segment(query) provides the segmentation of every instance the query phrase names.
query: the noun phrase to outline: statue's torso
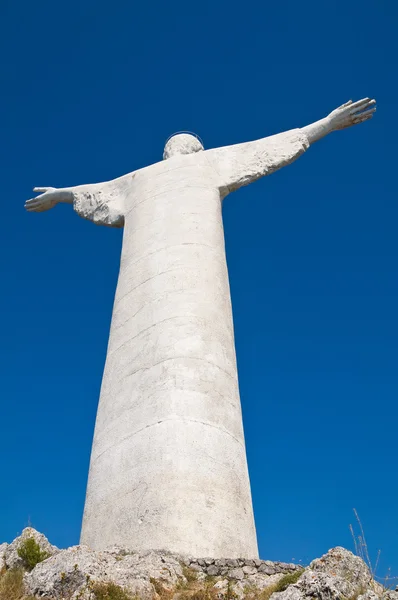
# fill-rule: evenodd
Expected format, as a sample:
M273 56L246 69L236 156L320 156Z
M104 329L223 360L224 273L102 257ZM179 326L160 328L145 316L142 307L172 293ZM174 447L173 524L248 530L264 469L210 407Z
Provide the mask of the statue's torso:
M195 155L179 160L171 159L131 174L126 189L125 222L121 263L91 461L85 523L91 523L91 530L83 529L82 540L100 548L117 535L121 544L133 539L138 548L168 547L182 553L223 556L231 546L238 555L257 556L245 454L236 367L232 318L220 199L216 173L201 156ZM243 522L244 535L236 531L236 522Z

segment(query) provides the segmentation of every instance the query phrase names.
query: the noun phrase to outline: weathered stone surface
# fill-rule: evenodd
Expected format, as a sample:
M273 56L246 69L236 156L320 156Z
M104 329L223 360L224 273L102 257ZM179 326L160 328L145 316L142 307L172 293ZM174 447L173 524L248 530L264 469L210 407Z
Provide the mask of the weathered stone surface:
M379 586L372 581L369 569L361 559L343 548L338 547L331 550L319 559L314 560L304 572L296 583L289 586L285 591L273 594L273 600L300 600L309 599L316 595L319 600L337 600L343 597L349 598L365 590L378 592Z
M245 579L234 581L232 587L233 592L235 593L240 600L246 597L248 589L256 590L259 592L267 588L274 586L285 574L281 573L269 576L262 574L258 574L252 575L245 575Z
M30 527L28 527L23 530L21 535L16 538L12 543L7 546L4 553L4 561L7 568L15 568L24 566L23 561L18 554L18 550L23 542L28 538L32 537L40 547L41 550L51 555L56 553L60 550L55 546L53 546L43 534Z
M206 561L204 560L206 559L198 559L197 561L198 565L203 566L201 567L206 567L207 565Z
M232 567L235 568L241 566L241 561L237 559L227 559L226 564L228 567Z
M383 593L383 600L385 599L388 600L398 600L398 585L395 590L389 590Z
M257 574L257 568L254 566L247 566L247 565L242 568L244 569L242 569L245 575L252 575Z
M234 579L239 580L244 579L245 574L244 573L242 568L234 568L236 569L231 569L228 574L231 579Z
M217 559L215 562L216 566L221 567L225 567L227 563L226 559Z
M371 579L371 574L368 568L362 559L341 547L337 547L332 549L326 554L320 558L313 560L308 567L313 571L334 574L334 576L344 579L349 579L352 585L366 586Z
M4 560L5 556L6 548L7 550L8 545L7 543L3 543L1 544L0 545L0 571L3 566L5 562Z
M268 575L272 575L276 573L276 568L273 566L269 566L266 564L261 564L259 568L258 567L258 572L261 573Z
M359 600L398 600L398 592L386 590L372 579L370 571L361 559L343 548L337 547L313 562L302 572L301 566L288 563L245 559L222 559L200 558L194 559L161 551L134 552L124 547L114 547L106 551L95 551L83 545L60 550L50 544L45 536L28 527L12 544L0 544L0 556L5 555L7 568L22 566L16 552L22 540L32 536L43 549L54 554L35 566L31 572L25 572L24 580L27 593L37 598L50 598L54 600L92 600L92 586L99 582L113 582L143 600L152 600L163 593L159 586L170 593L170 600L178 600L181 587L192 585L195 592L213 586L216 600L224 600L230 592L235 594L238 600L243 600L251 590L255 597L264 589L274 586L287 574L293 574L299 570L299 579L281 592L274 592L271 600L325 600L340 600L357 596ZM184 573L185 566L196 572L196 580L188 582ZM209 575L216 578L212 583Z
M133 594L137 594L144 599L153 597L154 589L151 583L152 578L158 580L167 590L175 587L179 580L185 580L180 563L177 558L169 555L151 552L137 554L117 555L106 552L96 552L85 546L76 546L60 552L36 566L33 571L25 576L27 591L38 596L49 596L58 600L67 595L87 592L88 597L91 583L111 581L127 589Z

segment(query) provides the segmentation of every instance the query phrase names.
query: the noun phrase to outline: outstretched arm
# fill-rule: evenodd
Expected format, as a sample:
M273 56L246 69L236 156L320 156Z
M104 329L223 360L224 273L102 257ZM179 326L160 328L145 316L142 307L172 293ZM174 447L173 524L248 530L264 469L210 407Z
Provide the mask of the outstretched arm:
M363 122L372 118L373 114L376 110L375 103L375 99L365 98L354 103L350 100L333 111L326 117L301 129L306 136L310 144L314 143L328 134L334 131L347 128Z
M370 119L375 111L375 101L366 98L354 103L350 101L335 110L323 119L300 129L295 129L255 141L209 150L205 152L209 163L217 173L220 191L223 197L235 190L275 171L291 163L304 153L311 144L333 131L346 128Z
M124 199L130 182L132 178L130 173L127 175L111 181L103 183L84 185L73 187L59 189L50 187L44 188L34 188L34 192L41 192L40 195L27 201L25 205L26 210L30 212L42 212L50 209L59 203L65 203L72 204L75 211L82 217L90 220L97 224L113 227L122 227L124 223Z

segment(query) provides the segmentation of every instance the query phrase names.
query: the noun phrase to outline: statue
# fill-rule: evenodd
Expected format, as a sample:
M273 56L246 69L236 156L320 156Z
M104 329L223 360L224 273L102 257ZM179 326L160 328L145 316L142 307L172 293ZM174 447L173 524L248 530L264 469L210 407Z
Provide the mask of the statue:
M53 208L58 202L70 203L79 215L100 225L124 228L121 262L94 436L81 538L81 542L97 550L116 544L138 550L162 549L198 557L258 557L258 553L239 396L229 284L225 255L221 202L229 193L293 162L313 143L331 132L364 122L373 116L375 101L366 98L357 102L348 102L313 124L259 140L205 151L199 139L189 134L178 134L167 140L162 161L108 182L60 189L34 188L40 195L26 202L27 211L40 212Z

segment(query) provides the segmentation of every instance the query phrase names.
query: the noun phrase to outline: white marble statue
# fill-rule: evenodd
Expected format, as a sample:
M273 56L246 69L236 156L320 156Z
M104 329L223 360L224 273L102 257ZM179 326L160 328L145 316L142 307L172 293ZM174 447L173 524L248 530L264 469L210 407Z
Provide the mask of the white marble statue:
M97 224L124 228L123 245L108 348L95 429L82 531L81 542L99 550L114 544L138 550L163 549L198 557L237 557L256 558L258 554L239 396L229 284L225 255L221 202L229 193L294 161L313 143L329 133L371 119L376 101L366 98L357 102L347 102L325 118L308 126L255 141L205 151L198 138L187 134L174 135L167 143L162 161L108 182L65 188L35 188L41 195L26 202L27 211L41 212L52 208L58 203L70 203L79 215Z

